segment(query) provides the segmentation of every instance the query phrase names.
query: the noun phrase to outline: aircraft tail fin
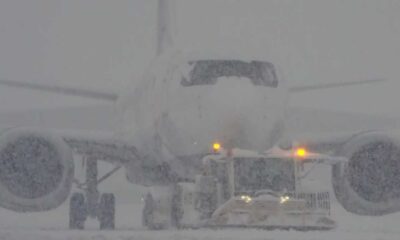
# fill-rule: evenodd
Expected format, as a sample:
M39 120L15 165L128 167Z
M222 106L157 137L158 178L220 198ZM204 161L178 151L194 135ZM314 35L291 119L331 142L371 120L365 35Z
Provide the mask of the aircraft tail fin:
M176 32L175 4L175 0L159 0L158 3L157 36L157 50L155 54L160 55L164 52L169 48L171 48L174 44Z

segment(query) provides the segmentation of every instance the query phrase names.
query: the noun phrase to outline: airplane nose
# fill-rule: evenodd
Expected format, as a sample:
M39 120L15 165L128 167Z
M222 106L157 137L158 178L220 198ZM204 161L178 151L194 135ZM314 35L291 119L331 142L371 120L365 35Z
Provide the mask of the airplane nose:
M271 147L271 133L277 118L276 112L273 110L278 106L272 100L271 91L265 88L253 85L248 79L232 78L226 78L224 79L219 79L215 85L209 86L201 86L185 89L184 95L179 95L173 102L169 102L171 106L167 113L160 118L159 125L157 131L161 138L163 144L173 155L177 155L203 154L212 150L212 143L217 141L221 143L224 148L239 148L263 151Z
M266 111L268 102L268 98L263 88L258 88L243 79L235 78L237 79L226 79L226 81L219 81L217 85L211 89L203 100L201 105L205 113L208 113L204 117L204 121L209 123L215 125L213 136L224 144L224 147L231 148L237 147L250 149L261 144L254 144L254 141L266 141L267 137L266 131L269 131L268 126L268 122L271 116ZM266 133L263 137L259 138L262 132Z
M220 140L223 144L225 148L232 148L236 147L245 148L250 148L251 146L249 142L249 128L247 125L250 121L241 115L237 116L227 115L229 114L225 114L221 117L220 126L216 133L216 138Z

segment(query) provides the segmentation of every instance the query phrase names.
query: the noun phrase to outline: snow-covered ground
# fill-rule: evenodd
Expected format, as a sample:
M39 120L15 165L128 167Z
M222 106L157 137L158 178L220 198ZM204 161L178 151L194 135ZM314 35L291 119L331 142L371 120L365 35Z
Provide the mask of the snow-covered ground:
M172 240L190 239L194 240L201 239L283 239L354 239L366 240L371 239L377 240L390 239L397 240L400 236L400 230L397 223L400 219L400 214L396 214L384 217L374 218L359 217L350 215L342 211L336 216L340 226L335 230L327 232L274 231L233 229L215 230L186 230L148 231L140 227L140 204L126 205L122 204L117 206L117 230L113 231L99 231L95 220L87 223L87 230L83 231L71 231L66 229L67 223L67 210L66 206L47 213L22 215L3 210L0 212L1 220L0 239L11 240L26 240L53 239L57 240L76 239L97 239L101 240L112 239L124 240L137 239L174 239Z
M96 220L89 220L86 224L86 231L71 231L67 229L68 223L68 204L66 203L54 210L48 212L23 214L0 209L0 240L70 240L74 239L81 240L121 240L146 239L181 240L185 239L196 240L205 239L209 240L216 239L244 239L248 240L255 239L274 239L295 240L324 239L331 240L335 239L380 240L400 240L400 214L393 214L381 217L363 217L348 213L338 204L334 202L332 208L332 214L338 223L338 229L326 232L269 231L249 229L199 230L183 230L149 231L141 227L141 196L147 190L142 187L132 185L126 182L124 172L120 171L101 186L101 191L115 192L117 199L117 214L116 225L117 231L100 231ZM328 184L329 180L329 175L326 169L321 169L320 174L314 175L321 183ZM82 176L82 170L78 163L76 167L77 177ZM103 164L100 169L103 173L110 166Z
M99 231L95 220L87 223L88 229L83 231L71 231L66 229L67 223L67 208L64 206L56 210L42 214L31 214L25 215L12 213L4 210L0 212L1 220L0 239L9 240L68 240L76 239L107 240L156 239L177 240L188 239L192 240L203 239L244 239L248 240L253 239L326 239L330 240L337 239L382 240L386 239L397 240L400 236L400 230L397 225L400 219L400 214L396 214L384 217L374 218L358 217L347 214L341 211L337 218L339 222L339 227L335 230L327 232L274 231L234 229L214 230L183 230L149 231L140 227L140 205L118 205L117 210L118 217L117 224L117 230L113 231Z

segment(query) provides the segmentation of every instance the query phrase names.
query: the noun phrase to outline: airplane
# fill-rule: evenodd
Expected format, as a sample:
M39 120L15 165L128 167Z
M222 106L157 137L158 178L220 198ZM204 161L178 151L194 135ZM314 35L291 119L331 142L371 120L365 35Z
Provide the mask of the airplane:
M243 55L233 56L198 53L185 53L174 46L173 13L173 1L158 0L158 33L157 56L143 78L123 95L92 90L8 80L0 80L1 85L113 102L118 110L119 125L117 130L111 134L80 131L71 131L26 127L18 127L5 130L0 137L0 207L19 212L34 212L51 210L64 203L70 195L72 184L76 184L84 193L73 193L70 199L70 229L82 229L87 217L98 218L101 229L115 229L115 196L110 193L99 193L97 186L121 167L125 168L129 182L146 186L168 186L181 179L191 179L200 166L200 158L210 152L212 144L217 141L227 148L238 148L264 151L277 147L285 148L296 140L312 150L348 158L348 163L335 164L332 169L332 182L336 197L343 207L350 212L363 215L383 215L400 210L400 180L397 176L400 171L400 138L392 132L372 131L353 132L321 139L317 138L291 139L285 131L285 121L289 96L301 92L379 82L380 79L289 87L285 81L281 70L268 60ZM74 180L74 154L82 155L86 161L86 181L78 184ZM97 165L99 160L114 164L115 168L102 177L98 176Z

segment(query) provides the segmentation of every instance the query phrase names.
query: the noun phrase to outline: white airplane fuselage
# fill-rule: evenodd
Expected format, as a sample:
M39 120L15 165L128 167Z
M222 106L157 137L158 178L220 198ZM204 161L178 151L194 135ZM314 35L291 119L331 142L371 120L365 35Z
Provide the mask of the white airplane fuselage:
M217 83L210 85L203 85L185 86L181 83L183 75L189 71L181 67L194 60L199 60L194 57L186 58L174 53L161 56L156 60L151 69L139 83L126 95L122 97L119 106L122 128L118 130L124 138L138 148L139 152L144 152L149 164L167 162L180 176L192 174L182 162L191 157L200 156L212 151L212 144L217 141L225 148L241 148L262 151L267 150L275 145L281 139L284 129L284 112L286 103L287 89L283 81L279 81L276 87L254 85L250 80L244 77L230 76L219 77ZM228 60L247 60L229 58Z

